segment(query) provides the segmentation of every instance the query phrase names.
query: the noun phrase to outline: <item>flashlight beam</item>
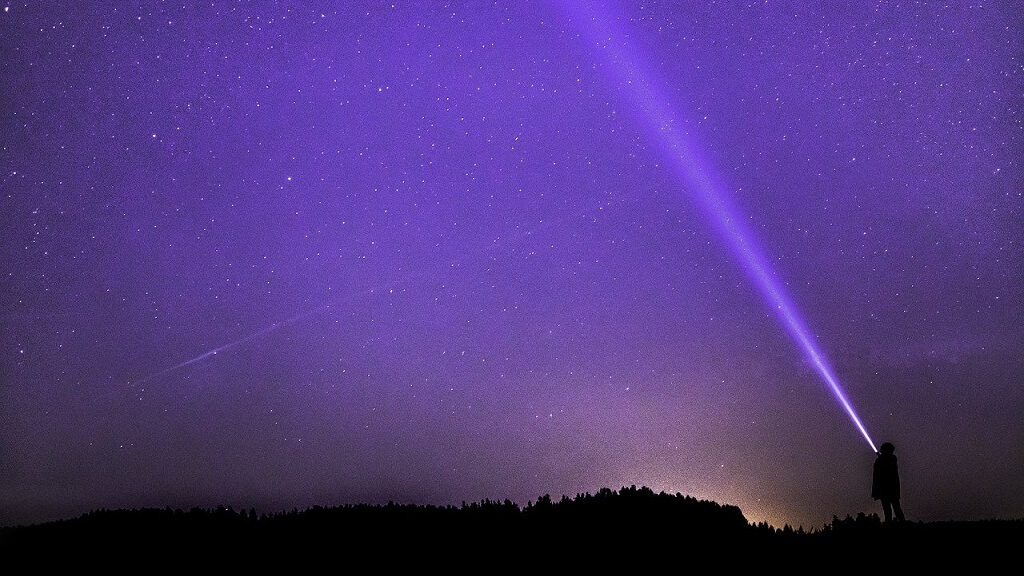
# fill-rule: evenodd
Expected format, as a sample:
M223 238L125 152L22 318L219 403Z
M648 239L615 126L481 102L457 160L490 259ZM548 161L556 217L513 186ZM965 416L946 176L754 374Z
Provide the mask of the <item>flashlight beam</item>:
M878 451L835 375L780 281L772 271L767 259L758 248L753 235L742 223L738 211L729 202L723 191L727 188L717 181L708 163L689 142L686 133L675 128L676 117L670 105L670 99L661 95L654 87L653 75L642 68L643 59L624 42L629 36L617 28L613 17L600 13L592 2L565 2L573 17L584 21L580 29L591 45L591 53L599 56L602 67L608 70L616 90L637 114L638 120L655 136L651 139L659 146L675 176L725 241L745 271L752 279L777 318L828 385L830 390L874 452Z

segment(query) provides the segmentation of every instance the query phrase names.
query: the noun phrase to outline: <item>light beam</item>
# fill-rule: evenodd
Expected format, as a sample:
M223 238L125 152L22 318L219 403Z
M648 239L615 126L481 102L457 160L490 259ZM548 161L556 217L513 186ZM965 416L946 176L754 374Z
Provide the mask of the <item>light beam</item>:
M745 271L750 276L778 319L828 385L832 393L874 452L878 451L835 375L777 276L772 272L767 259L758 247L752 233L743 226L739 213L729 202L723 191L727 188L716 180L709 163L702 158L695 146L689 142L686 134L675 128L676 118L670 105L671 100L658 92L654 86L653 75L640 66L643 60L624 42L629 36L616 27L614 18L597 10L595 3L570 1L565 3L572 17L583 21L580 30L589 43L589 53L598 56L603 67L608 70L618 93L637 114L638 120L655 136L651 139L659 146L675 176L725 241Z

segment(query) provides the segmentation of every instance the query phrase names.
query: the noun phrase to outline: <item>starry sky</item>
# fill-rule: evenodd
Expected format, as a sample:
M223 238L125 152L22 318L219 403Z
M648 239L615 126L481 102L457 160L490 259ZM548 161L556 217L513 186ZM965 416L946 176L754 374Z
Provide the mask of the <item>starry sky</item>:
M909 520L1024 518L1024 72L1024 19L1013 2L397 2L136 2L12 2L0 5L0 525L41 522L101 508L228 505L265 511L356 503L458 504L489 498L519 502L634 485L738 505L749 520L816 528L837 517L881 511L869 495L873 452L742 259L729 226L740 226L788 298L874 441L895 443ZM686 171L709 178L703 192Z

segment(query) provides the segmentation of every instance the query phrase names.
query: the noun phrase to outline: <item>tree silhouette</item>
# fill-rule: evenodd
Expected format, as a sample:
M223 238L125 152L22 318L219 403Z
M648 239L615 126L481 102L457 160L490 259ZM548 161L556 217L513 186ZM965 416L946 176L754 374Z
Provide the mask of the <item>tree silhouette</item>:
M932 563L947 567L950 554L972 549L976 562L1010 557L1024 533L1024 520L883 524L876 514L835 517L819 530L748 523L739 508L678 494L656 493L648 487L631 486L555 498L546 493L522 508L510 500L486 500L454 506L403 505L392 502L382 506L360 504L271 513L220 506L213 508L171 509L95 510L72 519L29 526L0 528L0 547L11 562L15 557L42 558L80 553L80 558L172 558L198 559L239 553L262 569L259 558L275 558L284 563L326 555L355 566L361 558L394 568L421 569L424 565L473 567L474 571L497 567L532 570L539 566L602 570L669 562L682 568L714 565L720 568L759 567L777 560L791 567L820 570L836 564L838 558L859 558L872 551L893 550L915 561L906 567L919 569Z

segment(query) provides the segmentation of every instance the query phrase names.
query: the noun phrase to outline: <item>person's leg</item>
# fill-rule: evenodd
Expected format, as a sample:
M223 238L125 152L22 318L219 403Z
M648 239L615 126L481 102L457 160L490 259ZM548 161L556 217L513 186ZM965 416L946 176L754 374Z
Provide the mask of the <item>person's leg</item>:
M880 500L883 510L885 523L891 522L893 512L892 508L892 504L890 500L884 498Z
M901 522L905 520L904 514L901 507L900 502L898 499L892 501L892 507L895 514L896 520Z

